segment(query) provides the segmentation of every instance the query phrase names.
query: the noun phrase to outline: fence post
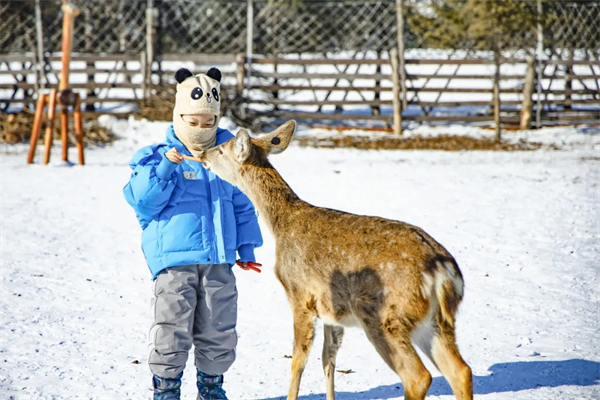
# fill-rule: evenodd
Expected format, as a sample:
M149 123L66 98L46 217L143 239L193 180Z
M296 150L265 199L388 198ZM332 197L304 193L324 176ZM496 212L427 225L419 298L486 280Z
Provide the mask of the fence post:
M42 89L45 88L45 79L46 81L44 66L44 58L43 41L42 18L40 0L36 0L36 26L37 48L37 58L38 66L37 64L38 74L38 83Z
M154 7L154 0L148 0L146 12L146 61L145 65L147 69L145 76L147 81L146 84L151 85L152 66L155 56L155 49L156 27L158 24L158 9Z
M543 63L542 59L544 50L543 42L542 17L542 5L541 0L537 0L537 10L538 14L537 29L537 56L538 60L537 67L537 93L536 124L536 128L541 128L541 118L542 106L541 102L542 94Z
M83 10L85 43L85 52L93 52L93 42L95 37L93 29L92 21L94 17L90 5L86 5ZM93 84L90 86L88 85L86 96L86 98L91 98L96 97L97 93L95 86L95 74L91 73L87 75L87 82ZM85 111L95 111L95 103L85 101ZM91 70L95 68L95 61L87 61L87 68Z
M236 57L236 92L239 97L239 109L240 115L243 119L246 116L245 109L243 93L244 89L244 81L246 73L245 65L246 59L245 54L238 54Z
M393 92L393 127L395 135L402 135L402 110L400 98L399 66L398 55L397 49L392 49L390 53L390 59L392 70Z
M246 49L246 56L248 65L247 80L249 86L252 72L253 43L253 19L254 13L253 0L247 0L247 26Z
M496 49L494 58L495 64L495 70L493 86L493 108L494 112L495 134L495 140L500 142L501 138L501 131L500 108L500 89L499 85L500 81L500 57L499 50Z
M567 49L568 53L568 60L570 62L566 65L565 82L565 102L564 109L569 111L572 107L572 99L570 91L572 90L573 65L572 63L574 58L573 49Z
M533 95L535 84L535 59L531 56L527 56L527 66L525 80L523 90L523 99L521 111L520 122L520 129L523 130L530 129L531 127L533 103Z
M401 80L400 82L402 89L402 108L407 109L406 77L405 60L404 37L404 23L403 14L404 4L404 0L397 0L397 26L398 44L399 66Z
M375 81L375 86L374 101L379 101L380 99L381 82L378 77ZM373 105L372 108L371 106L373 115L378 116L381 114L381 110L380 105ZM381 72L381 64L377 64L375 74L380 76ZM381 51L377 51L377 58L378 60L382 59L382 53Z
M144 103L147 99L147 71L148 73L147 64L147 58L146 51L141 51L140 54L140 70L142 77L141 87L142 89L142 97Z
M244 83L245 71L245 58L244 54L238 54L236 57L236 90L237 94L241 97L243 96Z

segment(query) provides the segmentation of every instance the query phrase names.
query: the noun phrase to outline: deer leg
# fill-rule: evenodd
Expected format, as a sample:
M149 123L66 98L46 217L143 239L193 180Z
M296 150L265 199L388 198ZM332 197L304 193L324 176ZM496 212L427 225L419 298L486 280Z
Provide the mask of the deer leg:
M472 373L470 368L464 361L459 352L456 344L454 327L442 322L438 324L439 328L432 337L429 351L423 350L429 355L436 366L448 381L457 400L473 400L473 392Z
M441 315L420 322L416 329L411 332L411 336L414 344L419 347L442 373L450 384L454 394L458 400L473 400L472 375L469 366L465 363L460 354L456 345L454 327L443 321Z
M294 342L293 349L292 372L292 379L289 390L287 400L297 400L302 373L303 373L313 341L314 335L314 311L304 308L299 309L294 309L293 315L294 321Z
M323 367L326 379L326 400L335 400L334 382L335 366L337 353L342 341L344 331L343 327L328 325L324 325L324 341L322 357Z
M389 318L384 322L370 316L361 319L367 336L378 352L391 369L395 371L399 376L403 384L405 393L405 400L424 400L432 380L431 375L425 367L411 343L410 332L410 328L402 326L401 321L398 317L391 322Z

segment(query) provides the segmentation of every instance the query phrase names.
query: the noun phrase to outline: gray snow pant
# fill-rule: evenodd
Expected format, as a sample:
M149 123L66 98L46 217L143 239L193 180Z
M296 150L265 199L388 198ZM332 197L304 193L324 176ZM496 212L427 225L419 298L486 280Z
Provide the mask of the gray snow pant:
M148 361L152 373L161 377L174 378L184 370L189 351L193 342L195 349L195 364L198 369L206 374L219 375L228 370L235 360L235 348L237 344L237 335L235 329L237 317L237 292L235 276L229 264L195 264L169 268L159 274L154 282L152 305L154 320L150 333L150 343Z

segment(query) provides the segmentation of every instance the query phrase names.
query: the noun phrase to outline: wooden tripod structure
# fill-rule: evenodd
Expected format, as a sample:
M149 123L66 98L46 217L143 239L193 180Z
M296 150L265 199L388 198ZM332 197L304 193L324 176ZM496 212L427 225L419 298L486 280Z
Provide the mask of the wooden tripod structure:
M73 37L74 19L80 13L77 8L63 0L62 10L63 14L62 61L61 77L58 90L52 89L49 94L39 93L30 142L30 146L27 163L32 165L41 128L44 107L48 105L48 114L44 142L45 147L43 165L49 163L53 137L53 130L57 101L60 103L61 123L62 160L68 163L68 110L69 106L73 107L75 133L80 165L84 165L82 117L80 95L68 89L68 85Z

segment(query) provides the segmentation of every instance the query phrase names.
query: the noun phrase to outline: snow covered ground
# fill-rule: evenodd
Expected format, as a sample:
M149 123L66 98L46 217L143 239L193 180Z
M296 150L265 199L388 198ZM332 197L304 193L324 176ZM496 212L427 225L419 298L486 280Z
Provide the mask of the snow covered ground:
M600 299L599 295L600 245L600 129L596 127L543 129L524 138L568 145L561 151L508 152L371 151L301 148L293 144L285 153L272 157L272 161L299 196L313 204L406 221L422 227L450 250L460 264L466 283L466 295L458 316L458 341L462 354L473 370L476 399L598 399L600 395ZM26 166L26 146L0 146L1 184L0 399L150 399L152 391L146 356L149 325L150 275L140 249L140 229L120 190L129 178L128 161L137 148L162 138L166 123L106 120L123 138L110 147L86 151L87 166L64 167L59 164L60 148L53 149L55 164ZM262 274L238 270L239 306L239 358L224 379L230 399L283 400L289 382L292 339L292 318L284 293L273 273L274 242L264 226L265 245L256 252L264 266ZM383 362L359 329L348 329L338 359L338 369L353 372L336 375L337 400L402 399L404 394L398 378ZM320 328L301 386L301 400L324 400L324 382L320 359L322 335ZM428 363L434 377L429 399L453 399L447 381ZM190 359L184 376L183 399L195 399L193 363ZM420 135L442 133L443 128L421 128ZM474 135L492 135L490 131L468 129Z

